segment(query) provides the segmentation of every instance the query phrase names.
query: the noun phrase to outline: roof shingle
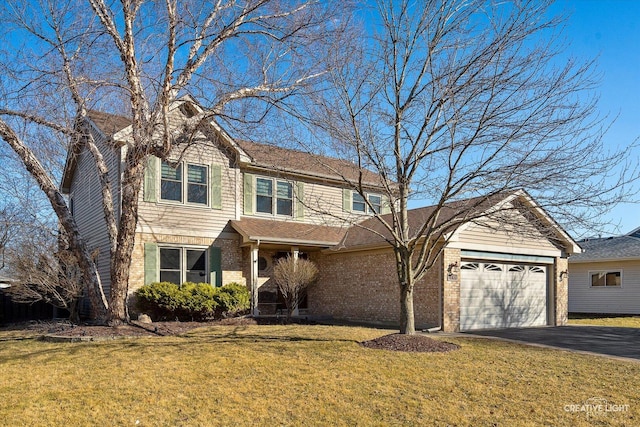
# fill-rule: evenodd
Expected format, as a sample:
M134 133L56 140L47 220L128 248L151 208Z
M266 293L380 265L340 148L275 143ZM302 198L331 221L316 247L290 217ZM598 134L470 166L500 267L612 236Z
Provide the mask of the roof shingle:
M640 238L630 235L625 236L591 239L578 242L583 249L583 253L574 255L569 258L569 262L589 262L602 261L619 260L640 259Z
M103 134L110 136L131 125L131 119L122 116L106 113L94 110L89 110L87 115Z
M337 249L351 249L359 247L377 246L385 244L385 238L389 239L392 236L379 219L372 217L348 229L347 233ZM505 198L505 194L497 194L491 197L478 197L451 202L442 207L435 226L441 225L448 221L451 221L456 215L467 212L472 215L475 212L482 212L488 209L499 201ZM413 209L407 211L409 227L409 231L412 236L417 233L422 226L435 211L436 206L430 206ZM383 220L390 224L392 220L391 214L382 215ZM461 217L461 221L457 226L462 225L463 222Z
M231 226L242 235L246 240L259 241L266 243L274 243L306 245L324 247L329 247L338 243L342 238L346 230L344 228L318 225L298 222L243 217L241 220L231 220Z
M345 179L351 182L357 182L361 170L363 183L376 186L380 186L381 180L379 175L368 170L359 168L353 163L346 160L313 154L297 150L270 145L246 141L236 141L241 148L251 157L256 165L272 169L324 177L341 180Z

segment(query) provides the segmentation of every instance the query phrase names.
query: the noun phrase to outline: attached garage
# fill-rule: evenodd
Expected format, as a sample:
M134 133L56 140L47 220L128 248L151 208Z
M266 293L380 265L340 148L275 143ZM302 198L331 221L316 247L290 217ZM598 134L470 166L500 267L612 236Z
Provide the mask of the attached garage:
M580 251L580 247L523 192L499 202L487 209L486 214L460 224L449 234L440 238L441 250L431 269L415 283L413 299L414 318L417 329L441 328L444 332L567 324L567 257ZM348 230L340 244L322 253L320 278L309 294L310 314L359 321L368 321L392 324L403 315L398 302L400 295L394 255L385 237L389 233L375 217ZM410 229L417 229L432 213L432 206L407 211ZM449 211L444 210L438 219L444 221Z
M497 261L488 261L462 261L460 269L460 330L467 330L512 327L542 326L548 323L547 315L548 309L548 282L549 266L542 264L508 263Z

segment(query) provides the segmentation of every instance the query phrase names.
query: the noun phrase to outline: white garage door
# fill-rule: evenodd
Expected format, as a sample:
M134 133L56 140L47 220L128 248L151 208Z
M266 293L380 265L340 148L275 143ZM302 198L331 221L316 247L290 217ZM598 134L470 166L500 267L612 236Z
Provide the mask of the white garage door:
M462 262L460 270L461 279L460 294L460 330L513 327L534 326L547 325L547 265L508 264L499 262Z

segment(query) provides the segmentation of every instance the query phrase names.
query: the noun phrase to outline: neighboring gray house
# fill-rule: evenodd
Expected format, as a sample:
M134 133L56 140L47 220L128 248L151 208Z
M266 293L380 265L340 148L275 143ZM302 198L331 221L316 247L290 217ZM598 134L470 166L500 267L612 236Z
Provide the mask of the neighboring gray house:
M569 312L577 313L624 314L640 314L640 227L623 236L589 239L579 242L584 251L569 258Z

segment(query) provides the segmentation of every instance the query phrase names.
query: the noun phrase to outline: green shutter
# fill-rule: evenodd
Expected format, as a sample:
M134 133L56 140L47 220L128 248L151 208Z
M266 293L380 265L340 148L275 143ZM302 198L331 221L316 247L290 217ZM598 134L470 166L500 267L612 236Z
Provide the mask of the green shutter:
M144 175L144 179L143 200L146 202L157 202L157 161L158 159L154 156L150 155L147 160Z
M296 185L296 208L295 215L297 219L304 219L304 182L296 182L295 187Z
M221 254L221 248L212 246L209 246L209 254L210 274L211 272L210 280L211 284L217 287L222 286L222 277Z
M352 210L352 190L348 189L343 189L343 210L348 212Z
M214 209L222 209L222 198L221 169L221 165L216 164L212 164L210 170L210 179L211 201L211 207Z
M158 248L157 244L153 243L144 243L144 285L159 281L158 256Z
M390 200L388 196L382 196L382 206L381 213L383 214L387 214L391 212L391 207Z
M254 188L253 175L244 172L244 215L251 215L254 213L253 208Z

